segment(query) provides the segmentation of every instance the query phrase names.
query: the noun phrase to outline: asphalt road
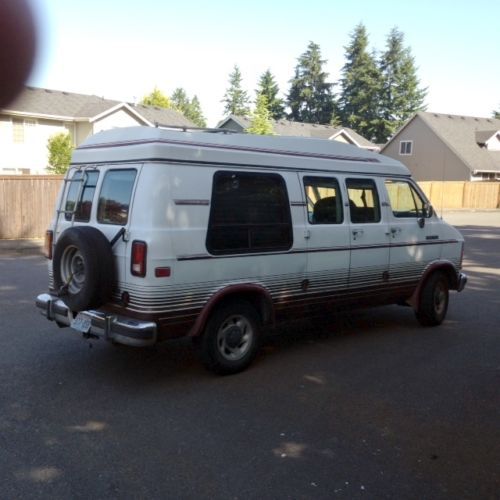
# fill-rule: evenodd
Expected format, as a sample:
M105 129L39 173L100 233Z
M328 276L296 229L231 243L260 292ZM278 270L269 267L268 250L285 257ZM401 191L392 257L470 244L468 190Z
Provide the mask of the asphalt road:
M45 259L36 255L3 252L0 258L0 499L150 498L271 499L389 498L393 499L500 498L500 226L462 226L467 241L465 265L470 280L464 293L452 293L447 321L436 329L419 328L410 309L394 306L353 313L323 325L299 325L270 337L261 355L247 372L231 377L217 377L202 369L189 342L181 341L147 349L117 348L98 340L91 345L67 329L59 329L35 311L34 296L46 289Z

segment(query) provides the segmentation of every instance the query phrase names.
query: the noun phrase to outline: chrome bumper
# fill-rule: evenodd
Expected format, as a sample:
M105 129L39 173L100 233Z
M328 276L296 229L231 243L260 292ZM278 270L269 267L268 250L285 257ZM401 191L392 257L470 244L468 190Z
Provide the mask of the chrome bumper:
M467 282L468 277L467 276L465 273L461 273L461 271L458 276L458 282L457 291L460 292L463 290Z
M79 317L89 318L90 322L90 328L88 332L82 334L87 337L98 337L118 343L133 346L144 346L153 345L157 340L157 325L153 322L141 321L126 317L94 310L89 310L78 313ZM54 321L61 326L71 326L74 316L72 312L61 299L45 293L37 296L36 305L40 310L41 314L50 320Z

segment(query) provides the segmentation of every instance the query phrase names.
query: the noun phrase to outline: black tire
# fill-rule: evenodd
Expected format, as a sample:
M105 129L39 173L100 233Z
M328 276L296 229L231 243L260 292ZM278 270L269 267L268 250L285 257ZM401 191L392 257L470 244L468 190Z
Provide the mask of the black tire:
M87 226L77 226L66 229L59 238L55 248L53 262L53 272L55 288L61 298L72 311L79 311L97 308L109 301L115 281L115 266L111 247L107 238L98 229Z
M436 326L442 323L446 316L449 299L449 285L446 277L443 273L437 272L430 276L424 285L421 293L419 306L416 312L417 319L422 326Z
M261 324L258 314L248 302L239 300L222 305L213 312L208 322L199 344L201 359L205 367L209 370L222 375L233 374L241 371L248 367L255 357L259 349L261 341Z

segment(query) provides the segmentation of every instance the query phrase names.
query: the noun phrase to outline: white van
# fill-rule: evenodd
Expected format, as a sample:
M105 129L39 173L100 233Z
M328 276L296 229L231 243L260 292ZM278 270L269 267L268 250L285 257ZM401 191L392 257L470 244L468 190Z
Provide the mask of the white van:
M50 283L49 293L38 295L36 305L48 319L81 332L87 338L102 337L115 343L142 346L185 335L196 339L205 366L219 373L232 373L245 369L257 353L263 328L291 319L346 308L396 303L412 306L422 326L439 325L447 313L448 290L463 290L467 277L461 273L464 240L458 231L438 218L404 165L387 157L334 141L300 138L167 130L136 126L97 133L76 150L59 195L58 205L46 241Z

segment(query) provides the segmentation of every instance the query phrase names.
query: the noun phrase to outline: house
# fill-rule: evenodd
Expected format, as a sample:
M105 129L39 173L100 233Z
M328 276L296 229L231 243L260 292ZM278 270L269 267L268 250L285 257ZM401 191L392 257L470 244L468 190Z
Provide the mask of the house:
M500 119L484 118L422 112L418 112L393 136L383 148L381 153L401 161L408 167L417 181L455 181L500 180Z
M194 127L195 125L180 113L174 110L128 103L107 99L101 97L32 87L26 87L19 96L4 109L0 111L0 174L33 174L46 173L48 155L47 144L50 137L55 134L66 131L70 134L75 146L79 145L89 136L102 130L120 127L142 125L153 126L157 123L174 127Z
M354 145L361 148L376 152L380 152L380 147L366 139L350 128L297 122L285 120L271 120L275 134L283 136L292 136L318 138L332 140ZM251 119L243 116L230 115L230 116L221 121L217 126L218 129L224 129L238 132L242 132L249 128L251 124Z

